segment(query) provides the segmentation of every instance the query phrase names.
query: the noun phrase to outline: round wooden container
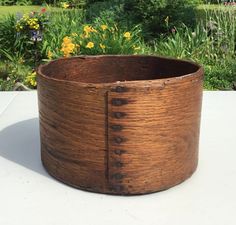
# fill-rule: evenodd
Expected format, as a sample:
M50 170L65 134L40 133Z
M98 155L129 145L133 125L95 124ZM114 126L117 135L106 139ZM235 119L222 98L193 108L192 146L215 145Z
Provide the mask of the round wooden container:
M200 120L202 96L203 70L199 65L190 62L152 56L82 56L71 58L55 60L38 68L38 91L42 161L44 166L52 176L65 183L78 188L96 192L123 195L128 195L149 193L167 189L181 182L190 177L197 167Z

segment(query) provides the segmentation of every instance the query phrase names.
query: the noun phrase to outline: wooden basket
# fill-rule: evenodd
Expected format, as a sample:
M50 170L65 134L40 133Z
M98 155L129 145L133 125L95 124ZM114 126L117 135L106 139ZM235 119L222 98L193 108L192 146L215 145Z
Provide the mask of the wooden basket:
M46 169L52 176L65 183L78 188L96 192L124 195L143 194L167 189L181 182L190 177L197 167L199 135L202 95L203 69L198 65L190 62L151 56L82 56L71 58L55 60L45 65L41 65L38 70L38 91L39 107L42 162Z

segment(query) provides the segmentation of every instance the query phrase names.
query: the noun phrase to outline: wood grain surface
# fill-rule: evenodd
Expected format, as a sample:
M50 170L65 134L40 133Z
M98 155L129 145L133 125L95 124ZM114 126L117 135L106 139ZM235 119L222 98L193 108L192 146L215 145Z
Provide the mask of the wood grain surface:
M190 177L197 167L202 95L203 69L196 64L184 61L151 56L83 56L65 59L60 59L38 67L38 90L42 162L49 173L59 180L72 186L91 191L105 193L123 195L144 194L167 189L181 182Z

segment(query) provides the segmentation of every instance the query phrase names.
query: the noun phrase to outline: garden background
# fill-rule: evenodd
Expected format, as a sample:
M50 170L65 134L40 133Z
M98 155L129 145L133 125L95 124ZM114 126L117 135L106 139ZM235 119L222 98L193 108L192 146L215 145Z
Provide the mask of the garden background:
M0 91L37 89L35 69L38 65L60 57L71 57L77 55L120 54L138 54L159 55L196 61L204 66L205 72L204 88L210 90L231 90L236 88L236 3L232 1L177 0L109 0L105 1L99 0L45 0L0 0Z

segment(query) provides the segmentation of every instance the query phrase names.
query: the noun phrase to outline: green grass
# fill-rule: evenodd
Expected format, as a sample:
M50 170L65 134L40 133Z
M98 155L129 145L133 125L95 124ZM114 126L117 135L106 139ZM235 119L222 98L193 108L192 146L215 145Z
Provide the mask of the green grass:
M3 16L10 14L15 14L19 12L22 13L27 13L33 11L37 11L41 9L43 7L41 6L0 6L0 17ZM44 7L49 11L60 11L64 9L50 7L48 6Z
M204 5L199 5L197 8L197 9L202 10L202 9L209 10L214 10L229 11L235 11L236 13L236 7L234 6L225 6L221 4L202 4Z
M232 15L236 16L236 6L231 6L217 5L213 5L207 4L209 5L201 5L197 7L196 12L196 17L197 21L203 20L204 21L206 20L209 14L211 15L215 14L215 18L217 21L217 16L220 12L221 15Z

